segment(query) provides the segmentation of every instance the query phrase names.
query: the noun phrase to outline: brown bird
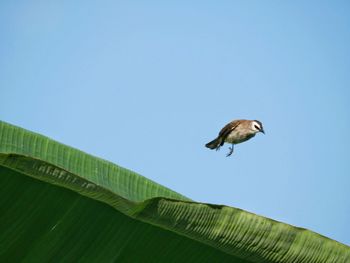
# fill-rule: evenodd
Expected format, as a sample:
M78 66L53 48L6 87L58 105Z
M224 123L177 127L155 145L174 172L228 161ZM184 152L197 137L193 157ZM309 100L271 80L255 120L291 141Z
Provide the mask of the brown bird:
M234 145L241 143L250 139L256 135L256 133L260 132L265 133L261 122L257 120L234 120L222 128L217 138L210 142L205 145L207 148L219 150L222 145L226 142L232 144L232 147L229 147L229 152L226 156L230 156L234 150Z

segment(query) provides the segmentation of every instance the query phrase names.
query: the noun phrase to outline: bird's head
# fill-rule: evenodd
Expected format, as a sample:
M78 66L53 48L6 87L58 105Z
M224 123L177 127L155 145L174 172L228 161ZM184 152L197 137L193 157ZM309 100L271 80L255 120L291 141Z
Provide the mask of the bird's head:
M262 132L264 135L265 133L261 122L257 120L253 120L251 123L251 129L252 129L254 133Z

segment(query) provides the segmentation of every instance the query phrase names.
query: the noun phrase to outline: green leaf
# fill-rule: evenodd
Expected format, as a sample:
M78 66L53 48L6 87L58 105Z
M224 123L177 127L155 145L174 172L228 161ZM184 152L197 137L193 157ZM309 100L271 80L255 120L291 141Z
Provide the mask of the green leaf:
M54 261L109 262L308 262L350 262L350 247L308 230L295 227L228 206L198 203L131 171L59 143L48 138L0 121L0 262L50 262Z

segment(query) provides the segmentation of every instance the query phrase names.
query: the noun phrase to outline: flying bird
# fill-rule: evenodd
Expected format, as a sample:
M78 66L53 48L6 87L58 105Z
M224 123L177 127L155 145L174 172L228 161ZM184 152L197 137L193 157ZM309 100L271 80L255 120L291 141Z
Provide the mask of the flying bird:
M229 152L226 156L231 156L234 150L234 145L244 142L250 139L260 132L265 133L261 122L257 120L234 120L229 123L222 128L217 138L210 142L205 145L207 148L219 150L222 145L226 142L233 145L229 148Z

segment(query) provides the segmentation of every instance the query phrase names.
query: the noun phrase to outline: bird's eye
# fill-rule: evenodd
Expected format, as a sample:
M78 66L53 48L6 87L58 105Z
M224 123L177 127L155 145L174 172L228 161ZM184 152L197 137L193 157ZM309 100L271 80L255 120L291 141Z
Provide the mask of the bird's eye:
M258 130L260 130L260 128L256 125L253 126Z

